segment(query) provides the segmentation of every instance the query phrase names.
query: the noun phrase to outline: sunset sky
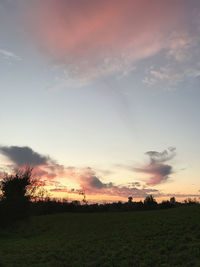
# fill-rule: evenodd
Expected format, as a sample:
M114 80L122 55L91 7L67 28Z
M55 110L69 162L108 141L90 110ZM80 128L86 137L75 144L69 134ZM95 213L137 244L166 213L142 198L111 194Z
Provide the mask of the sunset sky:
M0 176L28 165L34 166L34 174L43 179L52 196L71 199L81 199L79 192L84 191L88 200L95 201L108 201L127 200L128 196L133 196L134 200L144 199L148 194L153 194L157 200L168 199L173 196L180 200L190 197L200 197L200 0L39 0L0 0L0 130Z

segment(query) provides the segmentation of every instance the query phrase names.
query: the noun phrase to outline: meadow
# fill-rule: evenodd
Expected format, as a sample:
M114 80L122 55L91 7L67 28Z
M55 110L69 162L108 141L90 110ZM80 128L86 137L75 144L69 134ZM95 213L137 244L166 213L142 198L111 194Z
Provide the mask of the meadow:
M16 222L15 225L0 229L0 266L75 266L79 267L86 266L112 267L123 266L143 266L147 267L154 266L200 266L200 205L175 208L171 209L147 211L123 212L85 213L63 213L50 215L34 216L25 221Z

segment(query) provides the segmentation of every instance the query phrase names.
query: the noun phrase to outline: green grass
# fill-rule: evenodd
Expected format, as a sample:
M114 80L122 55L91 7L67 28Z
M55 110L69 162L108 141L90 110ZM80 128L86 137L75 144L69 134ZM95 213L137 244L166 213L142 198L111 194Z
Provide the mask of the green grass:
M200 266L200 206L194 206L165 210L136 212L99 213L89 214L67 213L51 215L32 217L29 221L23 222L19 222L14 228L5 230L0 230L0 266L75 266L79 267L86 266L112 267L123 266L164 266Z

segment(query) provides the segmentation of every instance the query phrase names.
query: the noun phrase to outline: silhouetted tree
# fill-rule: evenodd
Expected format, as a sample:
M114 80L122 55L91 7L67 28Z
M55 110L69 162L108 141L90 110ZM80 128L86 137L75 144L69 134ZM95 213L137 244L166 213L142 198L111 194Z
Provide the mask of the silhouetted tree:
M130 203L131 204L133 199L132 195L131 197L130 195L128 198L128 203Z
M176 201L175 198L176 197L171 197L170 199L170 203L174 205Z
M145 198L144 203L145 208L153 208L157 206L157 202L156 201L152 195L149 195Z
M13 220L26 217L29 213L30 203L31 198L34 198L39 185L38 181L32 177L32 168L27 167L25 170L19 170L13 175L8 175L3 178L0 183L2 211L5 218L9 220Z
M88 203L86 199L86 195L84 190L81 190L80 189L79 194L83 196L82 203L85 205L89 204Z
M188 198L184 200L184 203L187 205L191 205L198 204L198 202L195 197L193 200L192 198Z

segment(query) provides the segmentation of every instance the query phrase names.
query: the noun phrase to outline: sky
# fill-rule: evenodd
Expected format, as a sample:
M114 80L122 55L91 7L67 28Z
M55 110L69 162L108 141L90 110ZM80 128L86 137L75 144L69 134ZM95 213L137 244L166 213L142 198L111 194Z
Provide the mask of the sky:
M200 144L199 140L200 124L200 0L42 0L0 0L0 138L0 176L26 166L34 166L34 175L43 180L52 197L71 199L81 199L84 193L88 201L126 201L130 195L136 202L151 194L158 200L167 199L173 196L181 200L188 198L200 197Z

